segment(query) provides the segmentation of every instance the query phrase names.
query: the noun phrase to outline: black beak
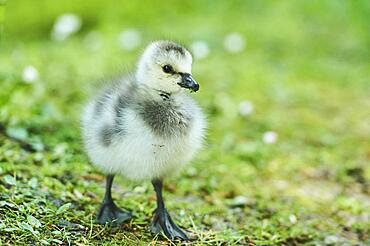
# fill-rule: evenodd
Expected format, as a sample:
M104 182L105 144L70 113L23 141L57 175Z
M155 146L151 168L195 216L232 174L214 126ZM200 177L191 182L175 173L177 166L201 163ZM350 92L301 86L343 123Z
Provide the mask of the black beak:
M182 81L179 83L177 84L181 86L181 87L189 89L195 92L199 90L199 84L192 78L191 74L187 73L183 73L182 75L181 73Z

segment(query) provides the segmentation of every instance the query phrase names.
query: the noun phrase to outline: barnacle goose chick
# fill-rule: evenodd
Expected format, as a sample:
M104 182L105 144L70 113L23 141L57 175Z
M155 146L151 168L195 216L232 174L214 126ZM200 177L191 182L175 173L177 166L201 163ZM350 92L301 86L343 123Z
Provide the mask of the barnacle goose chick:
M150 44L145 50L138 63L136 71L131 77L121 78L108 84L99 94L88 103L83 114L82 121L83 138L86 151L92 163L107 173L105 196L97 216L98 223L107 223L117 226L131 218L132 214L119 208L112 199L111 188L115 174L120 174L131 180L151 180L157 199L157 206L151 226L151 231L155 233L163 232L170 239L180 238L184 240L188 239L185 231L175 224L166 209L162 195L163 180L179 172L183 166L189 162L202 145L206 122L202 111L186 90L197 92L200 86L191 76L192 57L188 50L176 43L169 41L157 41Z

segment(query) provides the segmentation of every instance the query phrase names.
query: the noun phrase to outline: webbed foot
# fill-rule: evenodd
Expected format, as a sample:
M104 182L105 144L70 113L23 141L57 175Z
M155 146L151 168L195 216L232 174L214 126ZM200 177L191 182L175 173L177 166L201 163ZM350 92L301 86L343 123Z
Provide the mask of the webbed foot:
M160 210L156 209L153 221L151 225L151 232L156 234L162 232L171 240L177 239L184 240L189 240L188 236L187 235L184 230L180 228L177 224L175 224L166 209Z
M97 222L100 224L108 224L115 227L121 225L132 218L132 213L128 211L124 211L118 207L117 207L113 201L109 202L104 202L101 207L97 215Z

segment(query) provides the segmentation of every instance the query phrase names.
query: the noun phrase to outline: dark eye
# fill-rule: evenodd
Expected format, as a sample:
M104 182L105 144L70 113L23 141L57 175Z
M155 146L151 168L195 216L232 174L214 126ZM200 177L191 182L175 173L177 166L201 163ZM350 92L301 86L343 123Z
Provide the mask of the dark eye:
M165 73L172 73L173 71L173 69L171 65L164 65L162 68Z

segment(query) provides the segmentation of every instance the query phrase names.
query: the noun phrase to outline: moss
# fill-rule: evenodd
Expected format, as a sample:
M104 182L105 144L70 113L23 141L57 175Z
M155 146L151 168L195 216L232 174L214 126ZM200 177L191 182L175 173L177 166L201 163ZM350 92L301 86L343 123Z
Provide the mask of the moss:
M167 205L175 220L188 229L197 239L190 244L230 245L280 245L351 244L370 243L368 203L369 199L370 158L369 97L369 39L367 24L369 10L367 2L345 3L331 1L314 3L222 1L202 1L160 4L151 1L123 3L118 7L115 1L89 1L85 3L72 1L62 5L49 1L41 1L37 4L14 0L0 6L0 12L5 12L5 28L1 34L0 77L0 244L32 244L127 245L170 244L164 238L150 234L148 228L155 205L155 196L149 183L130 182L121 178L117 179L114 189L114 196L120 206L132 210L135 216L134 220L120 228L110 228L93 223L104 191L104 175L88 163L82 148L79 125L81 106L98 84L97 79L129 71L141 50L122 51L117 44L119 33L127 27L139 28L143 39L140 48L154 39L170 37L188 45L195 40L206 40L210 51L208 58L195 61L193 74L202 87L195 96L208 114L209 126L207 145L194 162L180 177L166 181L165 194ZM64 42L55 42L50 39L50 31L57 16L66 12L74 12L82 19L82 29ZM230 32L236 32L246 38L246 48L238 53L229 53L223 49L223 38ZM21 70L28 65L35 66L40 76L32 83L24 83ZM253 112L247 116L239 115L239 104L246 100L253 104ZM277 132L277 141L268 145L262 140L266 131Z

